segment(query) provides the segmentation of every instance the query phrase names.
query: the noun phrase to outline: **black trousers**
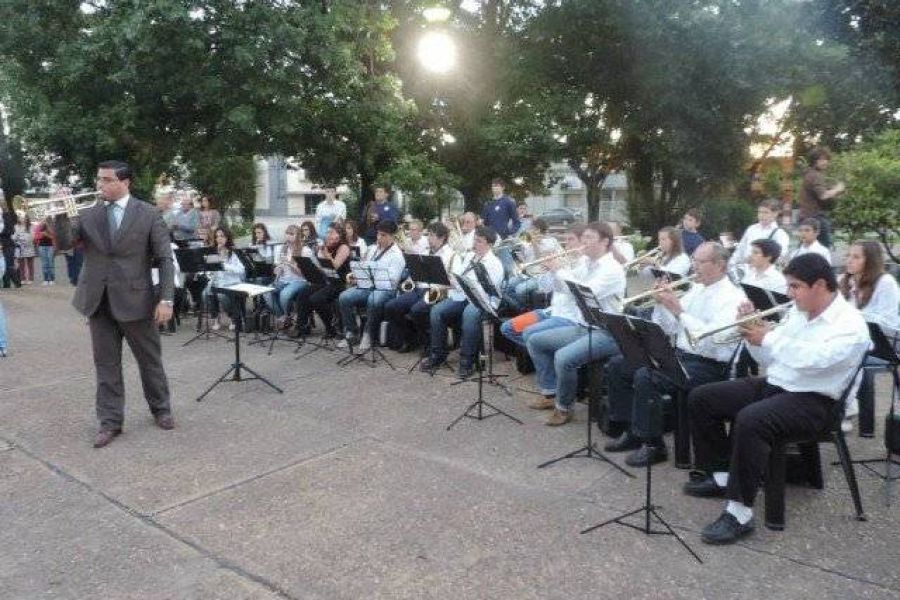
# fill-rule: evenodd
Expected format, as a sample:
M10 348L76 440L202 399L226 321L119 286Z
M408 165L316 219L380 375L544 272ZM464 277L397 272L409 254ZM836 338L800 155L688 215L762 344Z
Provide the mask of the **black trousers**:
M117 321L111 314L105 295L99 307L89 320L97 382L96 397L96 411L101 428L110 430L121 429L124 419L125 390L122 369L122 339L126 340L138 364L144 396L153 415L171 413L169 386L162 362L159 332L153 318L127 322Z
M688 402L691 429L697 467L710 473L723 470L727 464L729 475L726 497L752 507L766 471L773 444L807 440L824 431L831 417L835 401L823 394L804 392L788 392L779 387L768 384L764 378L756 377L699 386L690 392ZM730 437L726 432L726 422L732 422Z

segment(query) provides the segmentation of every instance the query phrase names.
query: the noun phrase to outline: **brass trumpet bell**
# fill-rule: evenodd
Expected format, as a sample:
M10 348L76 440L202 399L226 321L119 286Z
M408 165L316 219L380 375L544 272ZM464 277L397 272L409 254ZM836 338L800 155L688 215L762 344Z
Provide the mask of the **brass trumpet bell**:
M51 198L31 199L25 199L22 208L32 220L37 221L50 217L65 215L71 218L77 216L81 211L96 205L99 200L99 192L88 192Z

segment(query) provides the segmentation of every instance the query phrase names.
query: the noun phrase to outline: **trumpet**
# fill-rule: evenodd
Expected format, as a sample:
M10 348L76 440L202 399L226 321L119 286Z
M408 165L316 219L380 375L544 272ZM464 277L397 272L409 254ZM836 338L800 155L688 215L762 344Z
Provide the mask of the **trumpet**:
M71 218L77 216L81 211L96 205L99 200L99 191L50 198L30 199L24 199L22 207L32 220L38 221L50 217L65 215ZM90 197L98 197L91 201L80 201Z
M357 283L356 275L351 272L346 275L345 279L345 283L347 287L352 287L356 285Z
M405 280L400 283L400 290L405 293L412 292L415 288L415 283L410 276L405 279Z
M426 291L423 300L427 305L434 305L448 297L448 291L446 287L435 285L429 287Z
M528 269L553 260L558 260L565 261L568 267L577 258L576 254L582 252L584 245L566 249L516 266L517 275L527 274Z
M696 275L691 276L680 279L626 298L621 301L621 306L623 309L628 306L637 303L641 303L646 300L651 299L655 303L653 296L660 291L674 291L681 287L694 282Z
M409 251L412 246L410 238L408 236L404 227L400 225L394 235L395 242L399 248L403 251Z
M623 267L626 271L640 266L647 263L652 263L654 264L661 258L662 252L661 248L657 247L637 256L632 260L624 264Z
M766 310L754 312L738 319L730 324L700 332L685 330L688 343L692 348L696 348L706 337L712 337L714 344L726 345L736 343L742 338L741 327L758 322L769 317L779 315L787 311L793 306L793 302L789 301L772 307ZM728 331L727 335L719 335ZM736 331L729 331L736 328Z

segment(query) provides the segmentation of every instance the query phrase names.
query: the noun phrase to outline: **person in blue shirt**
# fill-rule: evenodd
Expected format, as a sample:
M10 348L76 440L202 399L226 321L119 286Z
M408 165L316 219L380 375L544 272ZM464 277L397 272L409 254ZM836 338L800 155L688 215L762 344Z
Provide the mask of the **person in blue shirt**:
M701 223L701 214L698 209L690 208L684 215L682 221L682 229L681 233L683 250L690 257L693 253L705 240L701 234L697 231Z
M390 188L387 184L377 184L374 188L374 200L365 204L361 214L360 223L364 223L365 229L364 239L370 246L376 242L377 233L376 225L381 221L391 221L399 225L401 221L401 215L399 210L393 203L389 202Z
M520 220L515 201L505 194L505 182L501 179L493 179L491 185L492 199L485 204L481 213L483 225L492 228L500 238L504 239L516 233L520 227Z

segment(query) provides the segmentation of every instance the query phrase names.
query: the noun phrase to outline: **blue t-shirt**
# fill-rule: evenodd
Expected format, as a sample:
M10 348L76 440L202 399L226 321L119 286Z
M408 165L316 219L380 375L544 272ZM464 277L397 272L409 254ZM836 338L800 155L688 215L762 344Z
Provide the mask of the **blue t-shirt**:
M505 238L513 234L518 231L520 225L515 202L507 196L501 196L500 198L487 202L482 211L482 218L484 225L492 228L501 238Z
M706 241L698 232L691 232L686 230L682 230L682 241L684 252L690 257L696 249L700 245Z

